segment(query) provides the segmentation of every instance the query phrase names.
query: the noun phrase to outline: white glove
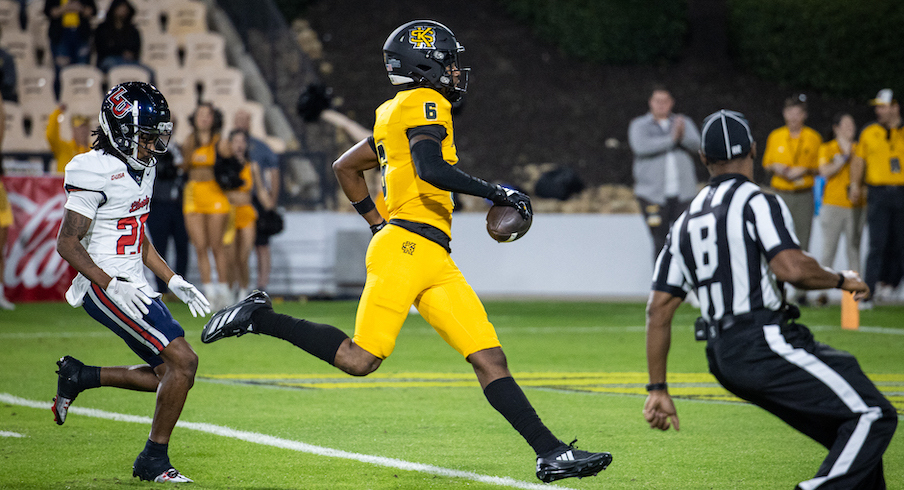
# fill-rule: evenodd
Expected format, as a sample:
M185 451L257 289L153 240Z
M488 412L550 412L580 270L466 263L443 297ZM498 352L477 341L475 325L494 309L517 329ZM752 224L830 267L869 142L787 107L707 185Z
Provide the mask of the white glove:
M168 288L181 300L188 305L190 311L194 317L205 316L211 313L210 304L206 297L193 285L185 280L181 275L174 274L168 283Z
M150 305L152 301L148 296L127 282L117 279L115 276L109 283L105 290L108 296L128 315L134 319L140 319L149 312L146 305Z

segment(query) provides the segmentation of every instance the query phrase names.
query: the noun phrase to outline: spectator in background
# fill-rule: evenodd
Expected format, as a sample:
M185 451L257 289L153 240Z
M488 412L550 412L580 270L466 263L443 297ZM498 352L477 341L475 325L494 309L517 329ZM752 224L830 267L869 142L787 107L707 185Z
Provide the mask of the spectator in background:
M183 209L186 229L190 240L196 250L198 267L204 293L214 307L221 307L228 304L229 296L227 262L223 240L230 209L228 199L216 181L214 171L218 145L221 139L222 115L211 103L201 103L189 119L193 130L186 138L182 146L183 161L187 169L188 181L184 190L184 202ZM217 273L218 284L213 285L209 255L212 252Z
M126 0L113 0L108 10L105 20L96 28L94 36L94 43L97 56L97 66L105 73L114 66L139 63L141 48L141 39L139 31L132 21L135 14L135 8Z
M9 227L13 224L13 214L1 179L0 181L0 309L11 310L15 310L15 305L6 298L5 293L5 283L4 279L5 275L5 263L6 245ZM5 120L5 113L2 100L0 100L0 120ZM0 124L0 145L5 135L5 125ZM3 165L2 158L0 158L0 177L3 177Z
M845 254L847 259L846 269L860 271L860 244L864 223L864 202L862 198L855 202L849 200L848 189L851 184L850 173L850 162L856 146L854 139L856 132L856 125L852 115L845 113L834 115L832 128L834 139L821 145L818 152L819 173L826 181L819 218L823 236L821 264L831 266L834 262L840 236L844 234L846 242ZM826 297L824 292L818 301L824 305Z
M244 110L239 110L234 114L233 128L246 132L248 143L248 158L259 166L259 178L255 179L256 184L267 196L268 207L257 197L258 191L252 195L252 203L258 215L262 216L265 212L275 212L281 187L279 159L266 143L250 135L251 114ZM271 253L269 242L271 235L261 228L261 222L259 219L256 223L257 228L254 242L257 261L257 280L256 289L265 290L268 286L271 269Z
M92 28L91 21L98 12L94 0L45 0L44 13L49 19L50 23L48 33L56 74L55 91L59 96L59 73L62 68L71 64L88 64L91 52L91 40Z
M240 129L235 129L230 132L224 154L218 157L217 166L217 178L220 185L224 190L235 213L233 240L227 239L227 250L228 271L232 273L230 280L237 298L242 299L250 293L249 286L250 282L249 259L251 250L255 243L257 214L252 203L252 192L265 209L272 209L274 205L265 189L260 184L261 179L260 168L256 162L249 160L248 145L248 133Z
M900 281L900 269L904 260L904 173L901 166L904 161L904 129L899 103L891 89L882 89L870 103L875 106L876 121L863 129L851 164L851 185L848 198L854 203L862 198L862 183L867 184L867 220L869 232L869 247L865 269L865 281L871 291L876 292L877 283L883 279L891 282ZM862 309L872 308L872 296L860 304Z
M674 100L669 91L660 86L655 86L648 101L650 112L631 121L628 132L628 140L634 155L633 174L635 182L634 191L653 239L653 255L654 261L665 242L666 236L672 224L687 207L697 191L697 181L693 157L700 148L700 133L691 119L684 115L672 113Z
M17 81L16 63L14 57L6 50L0 48L0 95L4 101L18 102ZM2 29L0 29L0 38L2 38Z
M175 273L183 277L187 274L189 258L189 242L184 220L182 205L185 176L182 170L183 156L172 142L165 153L157 156L156 168L157 172L147 224L147 229L152 242L162 257L166 259L170 238L172 238L175 251ZM157 277L157 292L167 293L167 284Z
M73 139L67 141L62 139L60 129L60 122L67 108L65 104L61 104L49 115L46 131L46 138L57 162L56 169L57 173L63 173L66 165L76 155L89 151L91 144L89 140L91 133L90 122L87 116L76 114L69 116Z
M772 172L771 187L786 203L793 219L795 232L802 250L809 251L809 240L815 205L813 193L814 177L819 172L818 157L819 148L823 141L818 132L804 125L807 117L806 95L800 94L786 99L782 113L786 125L772 131L767 139L762 162L765 169ZM803 305L807 303L806 292L802 290L795 290L794 301Z

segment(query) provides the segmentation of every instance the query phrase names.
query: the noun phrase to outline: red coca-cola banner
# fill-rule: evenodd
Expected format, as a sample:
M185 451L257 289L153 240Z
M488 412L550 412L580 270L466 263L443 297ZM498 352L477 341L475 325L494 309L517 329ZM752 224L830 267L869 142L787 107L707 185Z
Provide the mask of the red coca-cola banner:
M6 260L3 280L7 298L13 302L44 301L59 301L64 299L64 295L76 273L56 252L56 240L63 214L66 197L61 176L8 176L2 178L14 216L14 222L9 230L5 252Z

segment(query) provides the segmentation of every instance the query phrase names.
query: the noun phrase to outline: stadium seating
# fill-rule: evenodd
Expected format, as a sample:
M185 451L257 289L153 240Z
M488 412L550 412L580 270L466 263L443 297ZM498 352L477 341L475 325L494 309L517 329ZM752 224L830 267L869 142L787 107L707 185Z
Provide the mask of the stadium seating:
M173 140L181 144L185 136L190 133L190 129L187 118L196 108L198 101L198 96L195 76L190 71L179 68L168 68L156 70L156 86L167 99L175 124Z
M52 66L49 38L48 33L49 21L43 13L43 2L33 1L27 5L28 24L26 30L31 35L33 48L37 54L37 61L40 66Z
M24 127L24 123L22 111L19 105L11 102L4 102L5 128L3 142L3 150L6 152L11 152L28 151L22 149L24 142L27 138Z
M46 139L46 130L48 121L50 116L57 107L56 102L51 98L40 101L33 101L21 106L24 120L28 129L29 127L27 146L34 152L46 152L50 151L49 144ZM72 139L71 125L67 123L60 126L60 135L65 139ZM91 121L96 121L96 117L92 114L88 114L92 116Z
M151 73L143 67L136 65L120 65L110 69L107 74L107 89L124 82L129 81L141 81L149 83L151 82Z
M25 123L26 117L25 113L20 105L8 102L4 104L5 120L5 131L3 141L3 148L4 152L16 153L17 152L33 152L48 151L48 145L45 138L45 132L46 122L40 127L41 121L32 121L30 132L26 132L26 127Z
M97 113L104 95L103 91L104 75L98 68L90 65L70 65L62 69L60 73L61 81L60 102L67 104L70 108L70 112L76 112L84 114Z
M0 0L0 27L3 33L16 31L17 32L21 30L19 20L20 10L20 6L19 2L11 0Z
M244 89L244 76L241 70L232 67L215 70L209 70L204 72L198 79L202 89L201 100L209 102L227 104L239 104L245 102Z
M202 100L213 104L224 113L225 130L229 130L236 110L243 109L251 113L251 134L261 139L270 140L280 151L286 146L281 140L267 135L263 105L246 100L243 71L227 65L225 39L220 34L207 30L207 3L196 0L131 0L137 12L133 20L142 35L141 63L154 73L135 65L113 66L106 75L92 65L73 65L63 68L59 75L59 98L54 95L54 72L47 31L49 22L43 12L43 2L35 0L27 2L27 24L23 30L19 23L20 2L13 0L0 0L0 46L15 58L17 65L17 89L21 105L10 104L10 113L6 119L8 150L46 152L48 148L44 135L49 114L60 104L66 104L68 114L96 114L105 91L116 84L131 80L154 81L169 102L175 124L174 141L181 142L189 131L188 117ZM99 14L97 22L105 15L112 0L95 0ZM62 124L61 131L69 132L68 124Z
M216 33L198 32L184 34L183 40L184 44L185 54L183 66L194 68L192 69L215 71L226 67L225 44L223 37Z
M19 95L20 103L24 105L46 101L55 101L54 91L53 93L54 72L52 68L34 67L21 66L17 68L17 90Z
M285 141L281 138L274 136L267 135L264 139L265 142L272 151L278 154L284 153L287 149L287 145Z
M37 65L36 57L31 34L26 31L19 30L17 22L14 29L3 28L2 35L0 35L0 47L8 52L15 60L17 67L31 67Z
M142 43L141 62L146 65L156 70L176 68L180 66L178 50L178 46L174 38L161 33L151 34L147 32L142 32Z
M111 4L113 0L95 0L95 5L97 10L96 23L100 23L104 19L108 12Z
M136 8L136 13L133 18L133 22L141 33L143 44L146 38L156 36L163 34L161 18L162 13L159 2L153 1L143 0L132 3Z
M183 45L186 35L192 33L202 33L207 32L206 7L202 2L194 1L188 1L175 3L168 9L166 31L169 35L174 36L181 46Z

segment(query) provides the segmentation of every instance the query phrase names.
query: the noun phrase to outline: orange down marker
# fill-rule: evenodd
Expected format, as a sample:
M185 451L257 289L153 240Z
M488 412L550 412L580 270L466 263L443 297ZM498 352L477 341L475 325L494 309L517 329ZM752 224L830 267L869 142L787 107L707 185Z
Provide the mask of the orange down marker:
M847 330L858 330L860 321L859 316L859 311L857 302L854 300L853 293L848 291L842 291L841 308L841 328Z

